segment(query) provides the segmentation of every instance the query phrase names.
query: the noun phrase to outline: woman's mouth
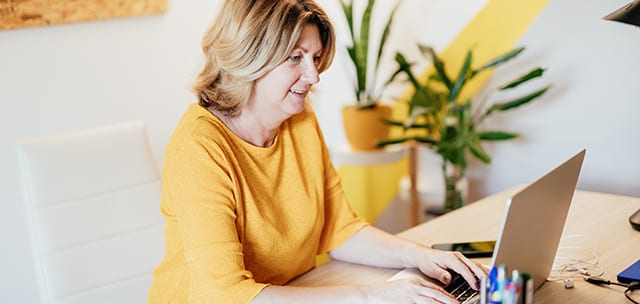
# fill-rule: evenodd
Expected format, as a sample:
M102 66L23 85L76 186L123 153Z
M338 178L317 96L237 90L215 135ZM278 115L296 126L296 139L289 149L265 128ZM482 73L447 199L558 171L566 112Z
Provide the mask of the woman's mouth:
M301 90L291 89L288 91L295 95L297 95L301 97L305 97L307 93L307 90Z

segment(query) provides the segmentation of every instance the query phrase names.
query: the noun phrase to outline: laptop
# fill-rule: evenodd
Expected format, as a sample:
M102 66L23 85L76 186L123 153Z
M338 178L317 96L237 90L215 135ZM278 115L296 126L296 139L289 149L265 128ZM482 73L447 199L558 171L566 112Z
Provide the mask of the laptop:
M531 274L535 289L539 288L546 280L552 268L569 209L575 190L586 151L584 148L579 152L527 186L508 199L501 227L492 258L492 265L505 264L510 270L514 269ZM474 303L479 300L477 295L466 294L467 299L462 303ZM459 287L452 282L445 290L451 291ZM407 276L401 272L389 280ZM406 270L410 273L416 274L416 270ZM463 279L461 283L467 283Z

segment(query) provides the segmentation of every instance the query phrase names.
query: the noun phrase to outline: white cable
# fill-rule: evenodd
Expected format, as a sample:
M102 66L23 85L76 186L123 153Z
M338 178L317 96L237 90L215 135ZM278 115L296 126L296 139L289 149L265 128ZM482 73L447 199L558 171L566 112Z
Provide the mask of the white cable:
M547 280L554 281L565 281L565 286L572 279L580 276L584 277L593 276L600 276L604 274L604 270L599 264L599 257L596 250L591 249L583 245L562 244L559 248L550 274ZM589 240L580 240L577 242L588 245L590 238L581 234L567 235L561 239L561 243L567 243L571 240L584 238Z

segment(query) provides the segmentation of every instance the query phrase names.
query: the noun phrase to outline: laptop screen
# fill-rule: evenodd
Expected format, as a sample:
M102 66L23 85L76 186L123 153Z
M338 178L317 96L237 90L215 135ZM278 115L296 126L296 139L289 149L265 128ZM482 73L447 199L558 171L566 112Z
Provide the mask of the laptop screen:
M585 148L511 197L507 203L503 220L492 261L493 266L503 264L510 269L514 269L531 274L536 288L543 284L551 271L575 189L586 151Z

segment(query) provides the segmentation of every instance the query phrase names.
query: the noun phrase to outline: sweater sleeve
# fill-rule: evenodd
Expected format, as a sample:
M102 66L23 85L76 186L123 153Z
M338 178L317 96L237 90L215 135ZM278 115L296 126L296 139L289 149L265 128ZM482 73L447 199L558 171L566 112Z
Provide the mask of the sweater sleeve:
M325 217L325 221L317 254L323 254L338 247L362 228L368 225L366 221L358 216L352 209L350 204L343 190L340 177L331 162L330 155L325 143L323 136L315 115L312 114L314 123L319 136L322 149L325 172L325 200L324 205Z
M338 247L362 228L368 225L366 221L357 216L353 211L343 191L336 172L334 180L337 179L337 184L328 184L329 187L325 204L325 212L326 220L324 225L319 247L318 254L326 253Z
M242 244L239 238L236 226L236 207L234 203L234 186L229 173L229 166L224 156L211 140L197 133L183 136L183 140L174 146L173 154L168 154L163 173L165 191L172 203L183 248L186 267L186 277L189 281L188 299L190 303L249 303L267 284L256 283L251 272L245 269Z

